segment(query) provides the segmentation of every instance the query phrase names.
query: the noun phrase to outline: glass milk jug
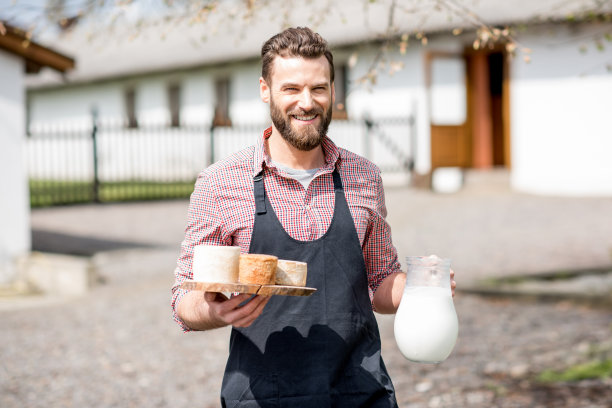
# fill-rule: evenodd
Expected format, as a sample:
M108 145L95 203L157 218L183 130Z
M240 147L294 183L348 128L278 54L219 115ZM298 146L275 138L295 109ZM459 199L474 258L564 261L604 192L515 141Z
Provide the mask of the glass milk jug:
M410 361L424 363L438 363L444 361L449 355L454 347L458 334L458 320L454 306L450 284L450 260L442 259L433 255L428 257L407 257L408 268L406 282L402 298L394 322L394 333L397 344L402 354Z

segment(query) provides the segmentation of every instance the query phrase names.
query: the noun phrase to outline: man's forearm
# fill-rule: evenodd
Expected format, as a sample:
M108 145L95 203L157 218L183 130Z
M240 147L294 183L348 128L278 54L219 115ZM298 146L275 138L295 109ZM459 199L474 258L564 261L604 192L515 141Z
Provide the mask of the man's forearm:
M386 277L380 285L374 294L373 303L376 312L383 314L391 314L396 313L400 303L404 288L406 279L405 273L401 272L397 272Z
M209 330L222 327L227 325L221 322L215 321L211 318L208 308L208 305L204 299L204 292L198 291L190 291L184 295L178 304L176 309L178 317L190 328L193 330Z

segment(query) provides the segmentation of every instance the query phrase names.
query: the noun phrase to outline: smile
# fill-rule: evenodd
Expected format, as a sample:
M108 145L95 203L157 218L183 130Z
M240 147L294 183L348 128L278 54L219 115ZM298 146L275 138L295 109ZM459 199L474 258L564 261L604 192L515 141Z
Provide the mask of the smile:
M292 115L293 118L300 121L311 121L313 120L318 116L315 114L306 116L298 115Z

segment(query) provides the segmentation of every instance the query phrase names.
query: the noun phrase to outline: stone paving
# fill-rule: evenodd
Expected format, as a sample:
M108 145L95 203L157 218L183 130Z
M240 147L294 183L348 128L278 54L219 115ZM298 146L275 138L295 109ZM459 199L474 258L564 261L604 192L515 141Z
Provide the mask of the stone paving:
M75 254L92 254L102 280L86 296L70 298L39 296L0 299L0 407L216 407L227 350L228 328L204 333L183 334L171 320L169 303L172 275L186 216L187 201L80 206L35 210L31 217L37 248L50 250L63 235ZM517 297L485 297L459 291L454 299L460 322L460 339L448 360L438 366L410 363L401 356L393 339L393 316L378 316L383 345L383 356L393 380L401 407L530 407L612 408L612 380L586 380L574 383L544 384L534 379L543 369L560 369L578 363L612 358L612 309L604 307L593 307L561 299L545 302L528 301ZM547 272L609 268L612 264L612 198L547 198L516 194L501 190L466 190L449 196L397 187L387 189L387 204L395 242L402 260L406 255L435 253L452 259L459 288L473 286L481 279ZM44 242L54 236L55 243Z

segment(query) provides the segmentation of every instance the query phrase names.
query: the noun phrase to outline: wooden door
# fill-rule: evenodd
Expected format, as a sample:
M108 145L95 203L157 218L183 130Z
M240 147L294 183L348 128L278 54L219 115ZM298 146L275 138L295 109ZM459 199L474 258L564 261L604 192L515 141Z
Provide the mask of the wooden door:
M468 120L467 78L465 58L462 54L440 53L429 53L426 60L427 87L430 117L431 147L431 166L432 170L439 167L469 167L471 163L471 145L468 128Z
M509 88L509 78L507 58L503 46L498 46L481 50L475 50L470 47L465 50L465 57L467 66L468 110L469 136L472 149L470 167L481 169L496 167L510 167Z

